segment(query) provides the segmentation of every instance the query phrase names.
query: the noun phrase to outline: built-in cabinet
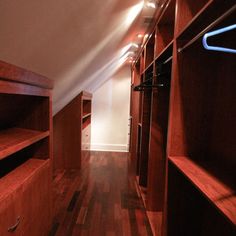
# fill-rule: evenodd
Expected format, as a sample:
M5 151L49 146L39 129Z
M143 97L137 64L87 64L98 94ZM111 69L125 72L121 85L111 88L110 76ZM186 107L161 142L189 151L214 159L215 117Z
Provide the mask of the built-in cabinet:
M83 91L78 95L68 104L60 111L53 117L54 131L54 169L80 169L84 162L89 156L90 151L91 117L92 96L90 93Z
M47 235L51 226L52 214L52 170L51 166L52 158L52 127L51 96L52 82L44 77L4 62L0 61L0 236L15 235L33 235L37 236Z
M236 178L235 174L236 162L235 154L236 150L235 138L236 128L236 109L235 77L236 71L236 54L227 52L227 48L236 49L236 32L235 28L226 32L227 27L235 24L236 7L235 1L203 0L199 1L187 0L167 0L157 20L156 24L138 57L132 65L131 108L132 127L131 132L131 160L136 171L137 179L147 210L158 212L162 215L161 221L162 227L157 235L179 236L196 235L222 235L233 236L236 232ZM155 222L160 225L160 216ZM214 47L208 49L206 43ZM220 32L216 30L224 29Z

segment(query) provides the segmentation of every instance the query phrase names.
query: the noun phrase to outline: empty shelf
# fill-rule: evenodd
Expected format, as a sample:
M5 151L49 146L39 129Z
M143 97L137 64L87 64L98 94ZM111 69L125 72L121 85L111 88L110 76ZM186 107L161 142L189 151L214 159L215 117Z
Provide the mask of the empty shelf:
M86 113L88 114L84 114L82 118L84 119L92 115L90 114L92 113Z
M24 148L48 136L49 136L49 131L45 131L45 132L33 130L18 128L9 128L11 129L2 130L0 133L0 160Z
M199 165L188 158L188 157L181 156L179 157L169 157L169 159L188 179L208 198L227 218L230 221L236 226L236 196L235 191L225 184L220 181L214 176L205 169Z

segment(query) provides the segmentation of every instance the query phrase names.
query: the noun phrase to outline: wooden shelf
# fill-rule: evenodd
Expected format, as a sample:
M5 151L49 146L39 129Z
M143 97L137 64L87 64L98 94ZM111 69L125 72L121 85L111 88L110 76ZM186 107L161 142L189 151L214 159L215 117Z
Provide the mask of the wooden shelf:
M155 61L158 60L162 59L163 56L164 58L167 53L168 56L172 56L173 44L173 40L159 53L155 59ZM168 59L167 57L166 59Z
M33 130L18 128L9 128L11 129L7 129L0 132L0 160L30 145L48 136L49 136L49 131L45 131L45 132Z
M86 113L88 114L84 114L82 118L83 119L85 119L89 117L90 115L91 117L91 113Z
M45 166L49 166L50 165L50 161L49 159L45 160L35 159L28 159L27 161L0 179L0 201L1 203L4 199L6 197L20 187L24 183L33 176L34 176L37 171Z
M197 1L191 0L180 0L179 2L177 20L177 35L178 35L182 34L185 30L189 28L194 21L204 12L205 12L208 7L212 4L213 0L201 0L199 4Z
M217 208L222 212L224 216L226 216L229 221L236 225L236 196L235 191L225 184L202 167L188 158L188 157L181 156L179 157L169 157L169 160L189 179Z

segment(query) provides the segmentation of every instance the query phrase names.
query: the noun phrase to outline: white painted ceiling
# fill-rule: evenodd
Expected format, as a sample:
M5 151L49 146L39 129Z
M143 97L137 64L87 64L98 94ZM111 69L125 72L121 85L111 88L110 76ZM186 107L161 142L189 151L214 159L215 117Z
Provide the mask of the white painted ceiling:
M141 0L70 0L0 0L0 60L8 62L43 75L54 80L53 101L54 114L62 108L82 90L93 92L106 80L110 78L115 72L121 64L122 53L125 54L123 48L132 41L138 42L137 35L140 32L144 33L148 26L143 24L145 16L153 16L155 11L153 9L141 8ZM139 15L132 22L126 21L132 19L131 12Z

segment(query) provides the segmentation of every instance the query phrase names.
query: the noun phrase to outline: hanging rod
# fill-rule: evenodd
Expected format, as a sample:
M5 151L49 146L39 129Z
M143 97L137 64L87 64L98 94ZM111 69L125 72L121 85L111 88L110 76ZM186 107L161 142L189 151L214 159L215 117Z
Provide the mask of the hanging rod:
M169 58L165 60L162 64L165 64L172 60L173 56L170 56Z
M134 87L134 91L144 91L144 89L150 89L164 87L164 84L159 83L161 84L149 85L145 85L141 84L137 86Z
M218 18L207 27L203 30L197 35L181 48L178 48L178 52L181 52L191 45L195 42L202 36L212 28L224 19L229 15L233 13L232 12L236 10L236 3L232 8L227 11L221 16Z
M235 24L233 25L232 25L225 27L219 29L211 32L206 33L203 37L202 40L203 45L205 49L214 51L218 51L230 53L236 53L236 49L227 48L223 47L215 46L208 45L207 40L209 38L213 36L221 34L225 32L232 31L230 30L235 30L236 28L236 24Z
M169 72L161 72L156 75L156 77L165 77L166 75L170 75L172 73L168 71Z

